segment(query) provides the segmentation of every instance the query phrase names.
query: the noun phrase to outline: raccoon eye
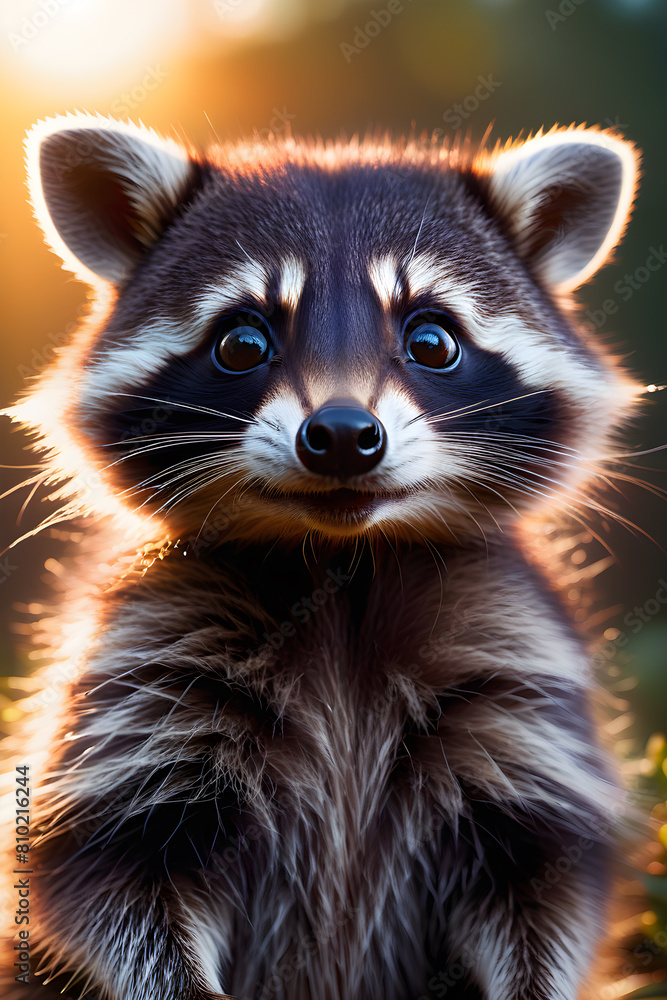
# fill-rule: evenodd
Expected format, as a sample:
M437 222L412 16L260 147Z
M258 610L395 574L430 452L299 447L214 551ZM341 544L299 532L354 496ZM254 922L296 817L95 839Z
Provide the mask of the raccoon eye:
M406 352L409 358L421 366L433 369L451 369L460 361L461 353L458 342L451 331L452 321L444 314L433 312L422 312L409 319L404 328L404 342Z
M217 367L227 372L243 373L249 371L268 361L272 355L272 349L268 324L260 315L252 313L237 313L221 321L217 328L217 338L213 351L213 360Z

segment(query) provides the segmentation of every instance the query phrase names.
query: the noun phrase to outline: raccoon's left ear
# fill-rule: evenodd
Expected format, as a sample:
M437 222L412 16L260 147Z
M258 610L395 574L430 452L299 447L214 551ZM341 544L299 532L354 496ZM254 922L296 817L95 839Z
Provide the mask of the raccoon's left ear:
M176 141L161 138L147 128L87 114L69 114L39 122L28 134L26 145L29 187L36 216L52 249L62 258L64 266L89 282L97 276L113 283L124 282L141 256L159 237L182 203L190 197L198 182L199 166Z
M590 129L569 129L536 137L519 146L499 153L492 162L488 180L493 208L504 218L521 256L530 262L536 274L555 291L570 291L593 275L622 236L634 198L638 168L638 155L632 144L610 134Z

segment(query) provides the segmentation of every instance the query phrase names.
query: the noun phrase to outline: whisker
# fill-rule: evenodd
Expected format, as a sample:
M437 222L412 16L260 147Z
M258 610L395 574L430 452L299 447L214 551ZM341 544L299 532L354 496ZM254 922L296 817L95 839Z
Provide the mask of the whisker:
M189 458L181 461L156 472L130 487L120 493L121 496L126 495L133 491L139 490L166 476L176 473L176 479L199 469L203 470L211 466L223 467L225 464L232 467L241 461L237 456L216 452L212 452L203 455Z
M103 470L109 469L138 456L152 453L169 448L180 447L186 444L207 443L211 438L191 438L183 440L170 440L159 444L154 443L135 449L121 456L110 463L103 467ZM211 436L213 440L222 441L240 441L239 435L230 435L224 438L219 435Z
M228 474L228 469L221 473L216 473L215 465L210 471L190 480L184 487L171 496L157 509L157 513L171 509L178 503L183 502L191 496L203 489L211 485ZM141 506L143 506L154 499L157 493L173 484L159 484L153 491L151 495Z
M408 267L413 262L417 247L419 238L420 238L426 215L433 193L431 190L427 198L420 222L412 252L408 263Z
M120 392L109 390L105 390L105 395L117 396L121 396L143 400L156 403L162 406L170 407L174 406L200 413L211 415L225 419L237 420L247 424L252 424L259 422L254 418L248 418L237 415L231 414L211 408L193 404L188 404L172 400L166 400L134 393Z
M24 514L30 502L34 497L43 481L42 478L36 482L34 484L23 503L17 516L16 523L17 527L20 525Z
M618 470L604 467L598 461L587 466L582 463L576 450L571 449L573 457L577 459L576 463L561 461L554 457L550 448L538 448L543 439L514 435L509 432L492 431L482 434L470 431L448 431L448 438L462 440L471 450L475 448L480 439L491 440L494 444L494 459L500 455L510 460L517 459L522 462L527 458L522 448L527 446L534 447L545 451L546 457L539 458L533 455L528 456L531 463L547 467L555 466L565 469L574 469L585 472L601 481L610 488L620 492L615 480L645 489L657 496L667 496L667 490ZM484 451L477 449L477 455L487 462L488 458ZM521 448L510 448L517 441L521 442ZM501 449L494 443L498 440L502 442ZM605 456L602 462L611 460ZM566 453L562 457L568 457Z
M81 507L78 503L71 501L56 511L50 514L34 528L24 533L15 539L10 543L0 552L0 556L4 555L22 542L56 525L72 519L83 514Z
M418 533L431 553L438 574L440 587L440 597L438 609L436 614L429 634L429 638L432 636L441 613L444 600L444 583L441 571L436 559L436 555L439 558L446 573L448 572L446 564L442 555L434 544L416 528Z
M223 501L227 494L247 480L257 478L247 475L239 480L234 484L217 499L207 513L196 536L195 543L196 545L209 517L217 505Z
M645 455L652 454L667 449L667 444L663 444L646 450L611 456L613 459L620 459L636 457L640 457Z
M36 485L38 487L42 482L46 483L51 476L51 474L48 470L44 470L36 475L13 486L0 495L0 500L2 500L21 489Z
M243 436L242 432L222 431L179 431L174 433L169 432L139 435L133 435L126 438L101 444L102 448L119 447L136 442L157 442L178 440L187 441L194 441L216 439L231 439L242 440Z
M42 463L19 465L4 464L0 463L0 469L39 469L43 468Z
M453 429L447 431L448 437L467 438L473 441L483 438L494 440L500 439L512 442L518 442L542 447L549 452L554 449L575 455L579 454L577 449L558 441L546 438L500 430Z
M181 490L167 500L159 510L173 508L178 502L182 502L186 499L203 489L210 486L229 475L232 470L229 469L216 473L216 466L213 466L210 471L192 480ZM235 484L226 491L223 497L234 488Z
M542 389L510 398L503 398L495 400L483 400L478 403L469 404L454 410L449 410L438 413L437 407L420 414L412 418L406 423L406 427L416 422L423 420L430 422L433 417L439 422L443 420L451 419L459 415L465 414L466 416L499 406L549 392L549 389Z

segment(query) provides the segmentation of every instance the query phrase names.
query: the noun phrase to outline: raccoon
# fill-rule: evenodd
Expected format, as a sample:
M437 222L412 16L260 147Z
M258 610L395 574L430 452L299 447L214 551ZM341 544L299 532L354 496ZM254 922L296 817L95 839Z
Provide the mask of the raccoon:
M6 959L6 997L87 996L102 1000L428 1000L446 995L497 1000L571 1000L587 991L602 940L625 801L612 759L596 729L589 651L559 592L558 557L543 526L600 509L601 470L641 391L637 383L582 324L572 292L598 270L621 237L634 199L639 157L632 144L607 129L560 127L496 147L371 136L364 140L239 142L200 153L142 127L79 113L40 122L26 141L32 201L47 241L69 269L96 292L90 318L10 415L33 434L59 507L50 520L79 518L84 531L58 573L60 599L44 683L52 698L36 717L29 979Z

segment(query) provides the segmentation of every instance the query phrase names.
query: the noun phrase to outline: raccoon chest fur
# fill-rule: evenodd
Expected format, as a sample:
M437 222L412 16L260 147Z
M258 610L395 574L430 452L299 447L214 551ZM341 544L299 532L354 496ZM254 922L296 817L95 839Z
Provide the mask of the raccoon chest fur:
M358 996L417 997L451 960L442 953L442 936L471 879L488 889L490 859L509 851L491 878L500 898L509 891L514 851L521 850L521 871L527 885L543 876L543 852L590 838L617 793L587 740L585 664L565 619L539 577L511 546L438 551L437 555L404 549L355 560L353 550L328 555L306 573L300 554L273 563L245 551L243 558L184 560L175 552L122 594L82 682L74 733L62 765L61 794L78 805L63 821L94 869L101 847L113 835L114 871L138 860L173 883L174 900L212 977L234 996L341 997L339 981ZM255 562L260 568L246 577L238 568ZM541 617L557 624L535 629Z
M90 318L9 415L35 438L43 481L60 505L44 525L74 520L77 539L61 570L51 655L61 670L57 705L35 722L34 973L27 986L14 980L12 932L5 936L3 986L11 1000L53 997L70 988L100 1000L429 1000L457 992L477 1000L571 1000L584 994L602 937L624 805L612 762L596 734L586 645L562 607L556 525L606 511L601 493L617 439L641 389L580 321L574 290L596 272L623 234L635 192L638 153L612 130L560 128L494 149L406 141L237 143L199 153L137 126L75 114L36 125L27 144L32 201L47 238L66 265L95 290Z

